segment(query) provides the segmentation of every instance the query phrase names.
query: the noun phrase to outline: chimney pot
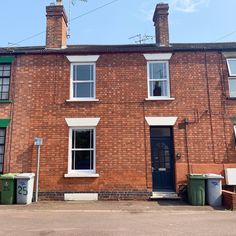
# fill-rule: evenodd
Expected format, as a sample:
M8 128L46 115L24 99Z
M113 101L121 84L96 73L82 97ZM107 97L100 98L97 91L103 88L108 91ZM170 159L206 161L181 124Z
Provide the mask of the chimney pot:
M62 0L56 0L58 6L59 5L63 5L62 2Z
M169 6L169 5L164 3L160 3L156 5L156 8L154 13L153 20L155 28L156 34L156 44L158 44L160 46L169 46L169 33L168 18L169 12L168 14Z

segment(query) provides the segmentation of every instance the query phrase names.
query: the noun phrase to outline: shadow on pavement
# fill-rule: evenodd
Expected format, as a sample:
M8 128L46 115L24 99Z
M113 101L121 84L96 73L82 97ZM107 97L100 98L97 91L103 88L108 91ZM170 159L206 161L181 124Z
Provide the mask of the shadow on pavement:
M182 200L173 200L159 199L161 200L156 200L157 204L161 206L174 206L178 207L176 206L182 206L180 207L185 206L190 206L188 203Z
M205 208L219 211L223 211L227 210L222 206L218 207L213 207L208 205L200 206L195 206L191 205L187 202L182 200L174 200L158 199L160 200L155 200L155 202L156 202L158 206L169 207L167 206L172 207L179 208L177 207L183 208L185 208L198 209L196 208L207 209Z

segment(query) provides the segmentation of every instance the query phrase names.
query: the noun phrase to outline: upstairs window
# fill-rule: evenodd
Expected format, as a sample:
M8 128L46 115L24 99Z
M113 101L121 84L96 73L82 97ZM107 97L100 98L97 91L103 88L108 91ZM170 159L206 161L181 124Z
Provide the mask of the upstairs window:
M93 63L73 63L72 66L72 79L71 83L72 89L71 87L72 97L74 99L91 99L95 98L95 64Z
M227 59L227 63L229 76L228 78L229 88L229 93L230 97L236 97L236 58L229 58L231 59Z
M72 56L66 56L69 61L71 66L70 75L70 99L66 101L98 101L98 99L96 99L96 63L99 57L99 55L88 55L84 56L80 55L76 56L70 55Z
M10 79L11 71L11 64L0 64L0 100L8 100L9 98Z
M155 62L148 62L148 94L149 98L156 98L161 97L159 98L166 97L166 98L170 97L169 80L169 69L168 62L166 61L161 61Z

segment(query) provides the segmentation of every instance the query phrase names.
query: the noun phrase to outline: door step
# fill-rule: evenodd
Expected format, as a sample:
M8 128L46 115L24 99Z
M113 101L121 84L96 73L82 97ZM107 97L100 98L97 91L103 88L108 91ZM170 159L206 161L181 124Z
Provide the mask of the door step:
M153 192L151 197L149 198L154 199L181 199L177 194L176 192Z

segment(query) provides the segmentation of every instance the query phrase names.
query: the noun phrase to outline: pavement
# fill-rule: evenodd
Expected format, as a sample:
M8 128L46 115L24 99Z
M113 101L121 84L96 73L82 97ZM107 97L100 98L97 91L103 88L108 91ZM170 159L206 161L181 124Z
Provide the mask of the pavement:
M38 235L42 236L51 235L81 235L85 236L90 235L100 236L141 235L206 235L236 235L236 212L229 211L222 208L215 209L209 206L191 206L181 201L161 200L159 201L84 201L62 202L44 202L34 203L30 205L0 205L0 235Z

